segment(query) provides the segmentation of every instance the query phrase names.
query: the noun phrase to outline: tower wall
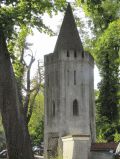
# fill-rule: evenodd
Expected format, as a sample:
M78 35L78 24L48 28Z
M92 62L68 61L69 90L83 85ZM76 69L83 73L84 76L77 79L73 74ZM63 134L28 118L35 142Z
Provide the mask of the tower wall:
M94 109L94 89L93 91L94 85L93 74L94 62L92 57L88 53L72 50L60 50L59 52L50 54L45 56L45 154L53 155L53 157L60 138L67 135L90 135L91 140L94 141L95 139L95 132ZM78 114L73 116L73 102L76 100L78 104ZM45 159L48 157L45 155Z
M88 159L87 154L90 148L90 144L95 140L95 133L94 100L94 87L93 82L94 84L93 73L94 63L93 59L89 53L84 52L81 40L79 36L75 22L70 5L69 3L63 21L55 48L53 53L45 56L45 159L46 159L56 155L58 146L66 155L65 149L66 151L66 145L68 144L68 140L65 139L63 144L62 137L69 135L76 136L71 143L71 147L74 151L74 155L70 157L73 159ZM83 153L78 154L84 147L84 145L88 145L88 146ZM87 136L87 140L83 137ZM81 156L76 156L76 153ZM82 140L85 139L85 142Z

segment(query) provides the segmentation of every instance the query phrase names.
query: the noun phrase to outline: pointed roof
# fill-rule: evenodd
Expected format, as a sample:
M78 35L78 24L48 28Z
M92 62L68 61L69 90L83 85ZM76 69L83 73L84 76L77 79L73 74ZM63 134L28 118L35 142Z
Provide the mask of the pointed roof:
M60 31L56 44L54 52L57 52L62 49L68 50L72 49L80 51L84 50L83 49L82 42L81 42L77 28L75 22L74 18L70 4L69 3L63 20L63 21Z

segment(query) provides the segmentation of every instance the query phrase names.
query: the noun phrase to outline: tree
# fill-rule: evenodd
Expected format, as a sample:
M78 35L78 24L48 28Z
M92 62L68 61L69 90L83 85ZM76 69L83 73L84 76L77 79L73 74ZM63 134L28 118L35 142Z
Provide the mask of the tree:
M97 57L99 60L98 65L100 64L100 74L102 78L101 82L99 83L99 87L98 87L100 91L99 98L99 113L101 117L103 116L107 117L108 120L110 124L114 122L117 122L119 118L118 119L119 114L118 110L119 104L119 98L118 94L119 90L119 47L120 33L119 29L120 21L120 20L113 22L112 22L107 29L98 40L96 44L96 52L100 51Z
M15 159L24 158L22 159L27 159L27 158L31 159L33 158L30 141L28 132L24 119L22 107L20 107L20 103L18 97L17 87L12 67L10 60L9 54L7 49L5 41L4 36L1 32L0 35L0 78L0 107L2 118L3 126L4 126L7 143L7 147L9 156L10 159L14 158Z
M91 21L91 24L94 24L90 26L93 27L90 29L92 29L95 36L96 37L100 36L104 31L106 29L107 29L110 23L118 19L119 19L120 2L117 0L112 1L110 0L86 0L88 1L82 0L77 0L79 4L80 3L81 3L87 16L89 16Z
M21 101L19 97L19 90L18 90L13 70L10 58L10 55L8 51L8 45L10 40L14 40L15 36L16 38L20 29L25 26L26 28L36 27L41 31L43 31L48 32L49 28L45 26L42 20L41 15L43 15L45 11L46 12L52 15L52 11L62 10L65 3L65 1L47 1L49 0L41 1L37 1L31 0L33 1L21 0L2 0L0 4L0 109L2 117L3 125L5 130L8 152L9 159L32 159L33 157L30 140L28 131L26 121L23 114L24 114L23 108L21 105Z
M25 83L23 87L23 88L26 94L27 95L23 96L23 104L24 114L27 125L28 125L29 122L31 118L33 111L37 95L41 92L43 92L44 84L43 85L44 77L44 67L42 62L38 61L37 70L36 74L35 74L33 79L31 81L30 77L30 73L33 60L34 62L34 57L32 56L29 64L27 68L27 73L26 86L25 88Z

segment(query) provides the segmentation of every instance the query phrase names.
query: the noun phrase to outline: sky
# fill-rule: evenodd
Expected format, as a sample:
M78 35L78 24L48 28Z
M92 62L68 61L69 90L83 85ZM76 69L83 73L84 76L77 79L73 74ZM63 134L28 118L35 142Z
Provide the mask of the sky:
M59 13L58 15L54 15L51 19L46 13L44 16L44 23L52 29L56 34L56 36L51 36L51 37L48 35L44 33L41 33L36 29L33 30L34 34L33 35L29 35L27 39L28 42L33 43L32 48L31 46L32 51L35 56L36 61L39 60L42 62L44 62L44 55L48 54L53 52L56 42L60 27L61 26L64 15L63 13ZM100 83L100 78L98 70L96 66L95 65L94 72L94 88L97 89L97 85L99 81ZM84 15L81 11L80 15L81 13L80 17L81 15L84 21ZM33 67L34 70L36 69L36 62ZM34 72L36 71L32 71Z

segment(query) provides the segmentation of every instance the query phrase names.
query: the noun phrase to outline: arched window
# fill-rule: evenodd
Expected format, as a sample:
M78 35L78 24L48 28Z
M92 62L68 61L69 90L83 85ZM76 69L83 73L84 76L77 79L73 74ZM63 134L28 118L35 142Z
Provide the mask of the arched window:
M69 51L67 49L67 57L69 57Z
M73 116L78 116L79 114L78 101L75 99L73 102Z
M55 102L53 100L52 105L52 116L55 117Z

